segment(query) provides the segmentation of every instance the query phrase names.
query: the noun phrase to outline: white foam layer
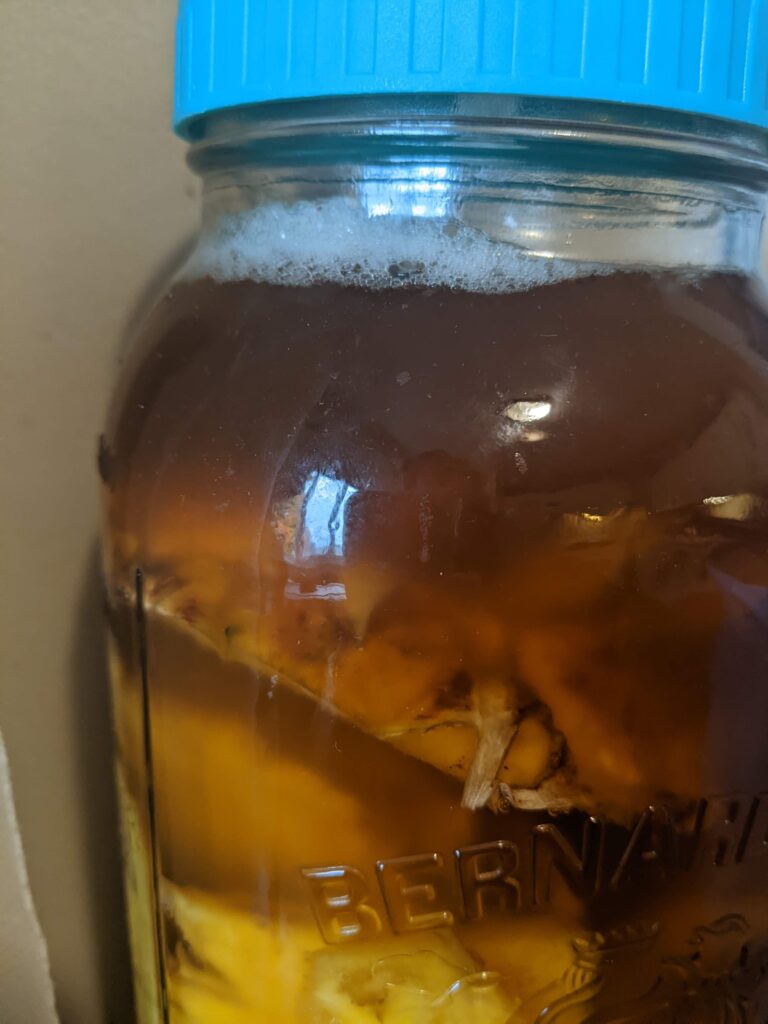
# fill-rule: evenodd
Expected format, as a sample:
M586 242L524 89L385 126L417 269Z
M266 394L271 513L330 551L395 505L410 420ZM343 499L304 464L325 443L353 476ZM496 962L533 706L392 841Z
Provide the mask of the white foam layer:
M315 203L268 204L243 213L223 215L192 255L182 274L187 280L209 276L218 281L251 280L295 286L334 282L376 289L407 286L444 287L475 292L503 292L524 290L541 285L609 271L604 265L533 256L510 243L493 240L480 231L457 222L418 217L371 216L349 200L336 198Z

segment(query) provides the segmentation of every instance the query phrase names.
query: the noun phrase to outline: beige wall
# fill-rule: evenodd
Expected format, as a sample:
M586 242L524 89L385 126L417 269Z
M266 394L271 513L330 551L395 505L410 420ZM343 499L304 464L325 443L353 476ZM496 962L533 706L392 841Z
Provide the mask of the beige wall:
M169 130L174 0L0 0L0 416L0 566L0 666L0 725L6 737L34 897L48 943L63 1024L123 1024L129 998L122 932L95 544L97 496L94 455L122 335L146 282L195 225L197 183L184 166L184 149Z

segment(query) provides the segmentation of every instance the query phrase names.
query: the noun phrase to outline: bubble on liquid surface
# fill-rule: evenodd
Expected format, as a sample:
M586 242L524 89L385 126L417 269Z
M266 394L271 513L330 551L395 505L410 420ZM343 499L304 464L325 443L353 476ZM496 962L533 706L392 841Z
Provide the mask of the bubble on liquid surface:
M336 198L318 202L299 202L292 205L273 203L240 213L222 215L192 255L181 275L189 280L208 276L220 282L251 279L260 282L292 286L305 286L330 282L375 289L406 287L442 287L484 293L508 292L611 271L606 265L532 256L510 243L495 241L482 232L456 221L370 217L365 210L346 199Z

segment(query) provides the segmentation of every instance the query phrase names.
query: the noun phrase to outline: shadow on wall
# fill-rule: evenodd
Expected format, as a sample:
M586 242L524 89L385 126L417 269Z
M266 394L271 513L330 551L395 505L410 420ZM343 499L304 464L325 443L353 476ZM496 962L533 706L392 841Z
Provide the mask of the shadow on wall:
M76 620L71 667L73 715L78 756L79 792L81 796L86 848L83 852L90 882L86 912L96 942L103 1003L101 1019L107 1024L132 1024L134 1016L120 864L120 849L113 766L113 736L105 649L104 594L99 547L95 539L84 571ZM76 1019L65 1005L59 1006L64 1021Z

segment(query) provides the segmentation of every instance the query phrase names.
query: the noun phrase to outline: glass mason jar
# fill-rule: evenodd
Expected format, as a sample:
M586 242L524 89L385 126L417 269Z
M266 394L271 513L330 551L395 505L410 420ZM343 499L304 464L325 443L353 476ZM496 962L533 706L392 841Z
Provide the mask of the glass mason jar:
M204 182L203 227L196 247L143 327L119 390L101 450L113 692L132 947L141 1024L582 1024L760 1024L768 1010L768 314L758 268L768 172L768 141L758 128L672 111L585 101L473 95L400 96L302 100L211 112L196 123L189 160Z

